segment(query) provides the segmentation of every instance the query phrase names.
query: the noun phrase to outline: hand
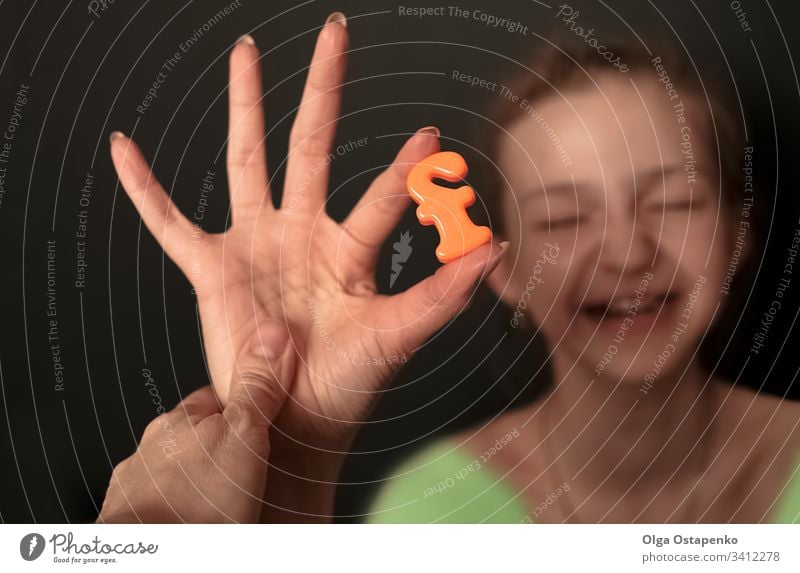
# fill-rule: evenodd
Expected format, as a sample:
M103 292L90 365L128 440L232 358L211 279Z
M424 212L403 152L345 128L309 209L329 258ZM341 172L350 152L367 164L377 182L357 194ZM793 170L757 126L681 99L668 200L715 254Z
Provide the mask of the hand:
M275 417L286 396L275 379L267 380L240 380L233 385L227 406L223 410L210 385L192 393L170 412L157 417L147 427L137 451L114 469L98 523L231 522L258 522L262 511L269 455L269 421Z
M290 394L273 428L273 460L286 470L285 476L305 474L307 469L325 466L329 471L307 478L331 480L357 428L401 362L464 307L478 279L496 265L505 248L489 244L442 268L406 292L390 297L376 294L374 271L379 250L411 202L404 185L409 168L439 148L436 129L417 133L406 142L389 168L377 177L343 225L334 221L324 212L328 183L328 154L333 144L340 103L349 35L342 16L333 14L322 29L315 48L299 110L291 132L285 185L280 210L273 206L267 175L259 52L250 37L241 39L230 57L228 175L234 224L225 234L211 235L200 232L180 213L154 177L137 146L122 134L112 136L111 155L121 182L151 232L192 283L197 294L206 354L214 387L224 403L228 397L231 379L269 376L287 360L298 360L292 378L279 380ZM291 338L287 349L282 346L283 332Z

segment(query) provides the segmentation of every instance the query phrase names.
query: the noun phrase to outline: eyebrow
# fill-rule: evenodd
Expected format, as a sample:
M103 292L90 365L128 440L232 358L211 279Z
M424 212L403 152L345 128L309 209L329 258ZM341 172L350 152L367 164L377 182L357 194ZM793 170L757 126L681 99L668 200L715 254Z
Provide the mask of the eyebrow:
M519 208L522 209L531 201L540 197L549 199L552 195L560 195L567 194L573 198L582 189L588 189L593 186L590 184L568 181L564 181L540 187L529 188L523 193L519 203Z

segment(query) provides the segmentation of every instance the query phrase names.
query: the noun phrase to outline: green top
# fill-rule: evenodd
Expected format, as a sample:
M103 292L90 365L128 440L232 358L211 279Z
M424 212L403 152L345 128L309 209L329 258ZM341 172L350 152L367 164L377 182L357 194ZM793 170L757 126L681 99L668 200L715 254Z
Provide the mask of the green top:
M392 472L396 476L382 487L369 510L367 522L372 523L533 523L537 510L543 510L570 488L566 484L558 488L536 508L530 510L524 505L518 492L506 484L501 477L487 470L480 460L468 455L445 440L439 440L426 447L405 461ZM787 485L770 518L772 523L800 523L800 463L787 481Z

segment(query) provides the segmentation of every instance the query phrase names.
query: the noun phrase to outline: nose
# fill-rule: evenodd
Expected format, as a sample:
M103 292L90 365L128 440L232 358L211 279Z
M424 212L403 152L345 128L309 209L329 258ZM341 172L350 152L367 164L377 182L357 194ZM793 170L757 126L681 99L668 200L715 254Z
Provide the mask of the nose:
M600 246L600 266L608 271L620 274L630 274L639 273L651 268L657 248L659 227L652 228L636 217L636 213L629 210L615 211L609 210L607 216L607 224Z

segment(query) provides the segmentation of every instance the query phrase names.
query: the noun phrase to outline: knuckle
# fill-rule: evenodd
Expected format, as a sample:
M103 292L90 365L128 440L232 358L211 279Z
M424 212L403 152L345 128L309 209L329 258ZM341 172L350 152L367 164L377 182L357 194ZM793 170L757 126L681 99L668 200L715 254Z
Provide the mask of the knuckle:
M128 469L130 465L129 459L125 459L118 463L114 468L111 476L112 482L120 482L121 478L126 474Z
M150 440L157 439L162 436L174 434L175 427L185 418L185 414L181 411L173 411L163 413L158 416L149 422L145 428L143 435L143 440Z
M254 371L246 371L239 374L237 383L238 387L234 398L225 409L224 415L234 429L243 430L250 428L265 428L272 422L265 415L265 410L274 411L273 406L281 402L283 389L272 377L262 372Z
M325 129L309 130L300 122L296 122L290 135L290 148L293 154L298 154L312 158L322 158L326 156L330 147L329 140L325 133Z
M324 96L324 94L335 86L333 69L329 62L316 62L311 68L307 78L310 100Z
M226 407L223 416L233 429L237 429L248 426L251 418L251 414L247 405L240 400L236 400L229 403Z
M430 303L434 304L445 299L445 297L448 293L447 289L443 287L441 280L435 280L439 277L434 277L434 280L427 281L427 286L426 293Z
M237 142L236 146L232 144L229 152L227 156L227 166L242 169L260 166L260 158L259 154L261 150L259 142L247 140Z
M407 164L399 163L397 159L381 174L387 178L387 185L391 185L392 187L404 190L405 189L407 177L411 167Z
M140 165L130 173L130 182L131 190L137 194L144 195L151 191L157 191L158 183L147 165Z
M226 434L226 443L232 443L245 444L254 451L264 453L268 452L269 446L269 429L261 412L242 403L231 403L232 409L225 413L229 423Z
M149 438L155 434L159 433L164 426L169 423L169 417L167 413L163 413L158 416L150 421L145 427L143 435L145 438Z
M374 183L379 191L379 198L371 204L380 212L381 217L396 217L399 209L405 210L410 202L410 198L405 190L405 181L396 172L396 168L390 168L377 178Z
M224 415L228 423L228 430L234 434L239 435L249 433L252 429L257 428L264 427L265 423L262 415L252 406L242 401L233 401L226 409Z

